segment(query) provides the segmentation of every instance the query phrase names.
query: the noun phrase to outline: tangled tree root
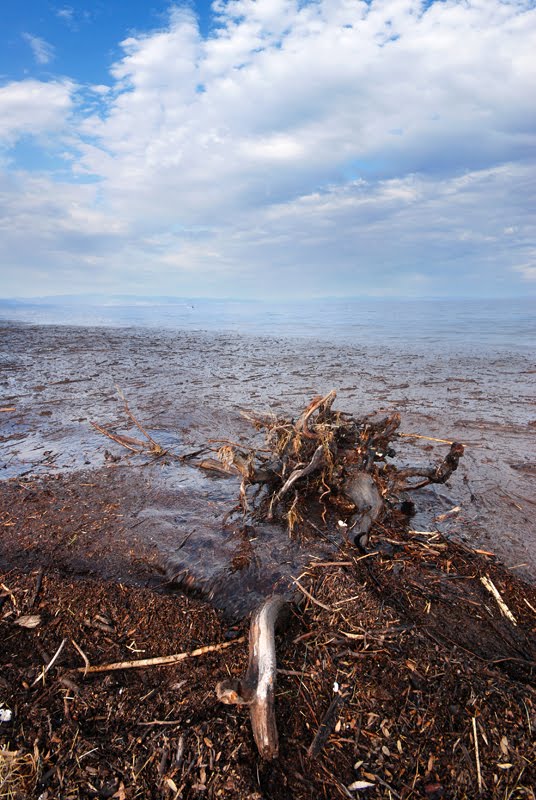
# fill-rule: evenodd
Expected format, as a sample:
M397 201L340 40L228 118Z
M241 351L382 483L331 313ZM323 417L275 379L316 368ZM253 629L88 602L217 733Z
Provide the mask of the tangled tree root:
M238 503L245 514L251 513L254 518L268 520L285 519L290 535L313 510L319 509L324 522L331 511L350 529L356 529L354 536L358 544L365 546L371 526L383 513L385 506L400 502L400 493L417 489L432 483L444 483L456 469L464 450L463 445L452 442L449 453L438 466L426 468L412 467L400 469L388 461L396 455L391 443L399 437L400 415L378 413L358 418L332 408L337 393L332 390L327 395L315 397L296 420L249 414L245 415L257 430L265 430L266 447L261 451L227 443L219 449L218 456L225 469L233 468L242 476ZM248 488L256 485L265 491L257 492L253 506L248 496Z

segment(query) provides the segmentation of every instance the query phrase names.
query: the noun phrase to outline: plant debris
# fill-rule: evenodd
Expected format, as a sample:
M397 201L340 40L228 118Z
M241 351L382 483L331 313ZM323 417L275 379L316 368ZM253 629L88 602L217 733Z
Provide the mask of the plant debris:
M265 431L265 447L261 450L226 443L218 450L218 457L226 468L234 467L242 477L239 495L240 506L246 515L251 510L247 492L249 486L258 485L267 489L262 495L257 492L253 518L272 520L278 516L286 521L290 534L319 506L323 522L336 511L341 524L355 531L356 544L366 546L371 525L384 513L386 504L392 506L400 501L400 493L421 488L431 483L445 483L455 470L464 451L463 444L453 442L443 462L435 467L420 467L398 468L388 461L397 455L392 445L398 437L400 418L398 413L368 415L361 418L333 409L336 393L333 389L327 395L314 397L297 420L244 413L256 429Z

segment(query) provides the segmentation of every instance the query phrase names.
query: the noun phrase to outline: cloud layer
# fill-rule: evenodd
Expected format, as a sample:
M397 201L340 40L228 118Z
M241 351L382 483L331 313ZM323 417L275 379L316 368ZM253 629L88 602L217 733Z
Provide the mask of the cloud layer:
M0 88L0 141L10 148L21 136L54 136L54 148L62 145L65 161L57 173L30 174L12 162L1 186L4 226L2 262L18 269L12 275L31 276L36 291L74 291L93 289L181 294L265 295L518 293L536 277L531 209L534 205L535 106L528 101L535 84L536 11L533 2L492 0L445 1L426 4L412 0L322 0L306 3L289 0L216 1L213 34L203 38L193 11L174 7L165 28L123 40L121 59L111 66L109 87L77 87L73 80L11 82ZM28 280L14 277L9 293L21 293Z

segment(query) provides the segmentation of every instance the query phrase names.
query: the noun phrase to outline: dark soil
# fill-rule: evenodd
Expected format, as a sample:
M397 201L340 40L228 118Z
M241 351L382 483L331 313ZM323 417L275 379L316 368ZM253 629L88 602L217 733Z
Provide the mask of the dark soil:
M313 561L298 579L307 593L278 639L277 718L281 752L275 763L262 764L255 750L246 709L218 704L213 688L220 679L241 674L247 662L247 645L232 640L247 632L247 621L231 627L207 602L176 592L155 576L151 545L135 541L136 473L111 469L99 472L2 483L0 494L0 707L13 716L0 724L0 797L17 798L243 798L275 800L353 797L386 798L533 798L536 777L534 677L536 673L536 589L496 563L494 558L433 534L408 532L396 516L374 530L368 554L343 544L330 561ZM84 655L92 665L187 652L206 645L232 642L229 647L169 666L118 670L83 677ZM313 759L306 752L337 693L342 697L330 723L328 740ZM481 581L482 576L492 581L517 623L502 615L496 599ZM39 616L37 627L26 628L17 623L24 616ZM63 649L51 669L42 672L64 641Z

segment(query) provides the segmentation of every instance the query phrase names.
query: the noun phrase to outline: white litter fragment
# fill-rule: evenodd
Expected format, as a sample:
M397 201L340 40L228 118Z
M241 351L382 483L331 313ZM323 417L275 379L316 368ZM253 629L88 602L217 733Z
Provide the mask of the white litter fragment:
M342 520L338 520L338 526L343 528L347 528L348 527L347 523Z
M354 782L347 787L349 791L358 791L364 789L371 788L375 786L375 784L368 781L363 780L359 780Z
M334 681L333 686L333 692L335 693L339 693L339 689L340 689L339 685L337 681Z
M11 710L9 709L4 708L0 708L0 723L10 722L12 720L13 714Z
M15 620L15 624L27 628L34 628L38 626L41 622L41 615L24 615Z

